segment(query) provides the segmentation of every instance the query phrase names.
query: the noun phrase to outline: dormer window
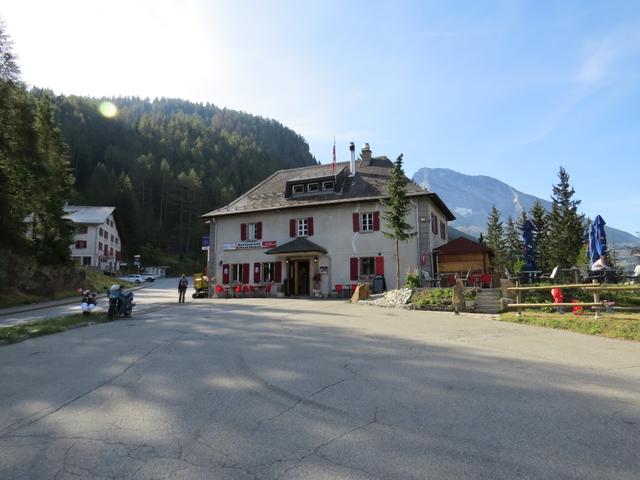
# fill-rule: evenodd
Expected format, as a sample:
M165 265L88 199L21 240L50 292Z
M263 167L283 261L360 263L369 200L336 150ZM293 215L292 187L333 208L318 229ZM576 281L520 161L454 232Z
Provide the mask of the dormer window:
M333 180L328 180L330 181L324 181L322 184L323 191L324 190L334 190L334 186L335 184Z
M302 184L297 184L292 186L292 193L295 194L300 194L304 193L304 185Z
M319 184L314 182L315 183L311 183L307 184L307 191L310 192L315 192L319 191Z

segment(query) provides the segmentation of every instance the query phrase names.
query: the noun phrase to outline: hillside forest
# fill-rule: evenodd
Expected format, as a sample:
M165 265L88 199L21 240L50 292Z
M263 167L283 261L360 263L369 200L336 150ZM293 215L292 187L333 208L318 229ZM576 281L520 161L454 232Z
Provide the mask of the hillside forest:
M200 259L200 237L206 230L201 215L229 202L278 169L316 164L305 140L295 132L276 121L237 111L177 99L101 98L55 95L49 91L27 88L21 79L19 67L13 54L11 42L0 23L0 232L0 249L31 255L44 265L68 262L68 247L72 232L61 218L64 204L116 206L115 216L122 240L124 259L140 253L148 263L168 257L190 259ZM24 218L33 217L35 227L28 237ZM100 105L110 105L109 114L101 113Z

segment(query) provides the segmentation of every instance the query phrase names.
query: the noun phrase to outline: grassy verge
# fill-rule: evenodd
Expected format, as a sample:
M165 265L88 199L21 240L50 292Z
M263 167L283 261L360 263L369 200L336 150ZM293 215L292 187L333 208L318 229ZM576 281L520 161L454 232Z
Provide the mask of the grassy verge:
M80 288L81 284L74 288L57 291L50 297L28 294L15 289L7 293L0 294L0 308L6 308L18 306L76 297L80 302L79 294L75 288ZM100 293L104 293L104 289L109 287L115 283L119 284L126 288L130 288L136 286L135 284L118 279L114 277L108 276L99 271L91 270L86 269L87 282L85 286Z
M54 318L37 322L5 327L0 327L0 342L14 343L22 341L29 338L58 333L73 328L99 323L103 323L107 321L107 317L105 313L95 313L88 316L84 316L80 314Z
M563 314L526 311L518 318L515 312L504 313L500 315L500 320L517 323L569 330L585 334L640 341L640 313L604 313L597 319L590 313L577 316L570 313Z

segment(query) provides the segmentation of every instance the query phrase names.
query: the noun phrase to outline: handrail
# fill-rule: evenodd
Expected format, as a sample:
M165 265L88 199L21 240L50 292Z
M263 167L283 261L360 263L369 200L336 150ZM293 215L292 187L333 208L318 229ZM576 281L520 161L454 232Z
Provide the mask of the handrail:
M525 291L544 290L548 290L556 288L589 288L600 287L602 284L568 284L566 285L549 285L541 286L519 287L507 287L506 291Z

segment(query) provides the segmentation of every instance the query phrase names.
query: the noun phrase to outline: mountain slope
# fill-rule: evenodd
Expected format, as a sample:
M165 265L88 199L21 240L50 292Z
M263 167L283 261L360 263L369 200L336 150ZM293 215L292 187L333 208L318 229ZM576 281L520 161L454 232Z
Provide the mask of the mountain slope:
M413 176L413 180L420 185L438 194L458 218L450 224L455 228L476 238L481 232L485 232L488 214L494 204L501 214L504 221L510 216L516 220L523 208L528 213L536 201L540 201L547 209L551 209L551 202L519 191L505 183L488 176L475 176L467 175L445 168L425 168L421 169ZM618 229L607 226L606 229L609 242L618 246L627 245L640 245L640 238Z

